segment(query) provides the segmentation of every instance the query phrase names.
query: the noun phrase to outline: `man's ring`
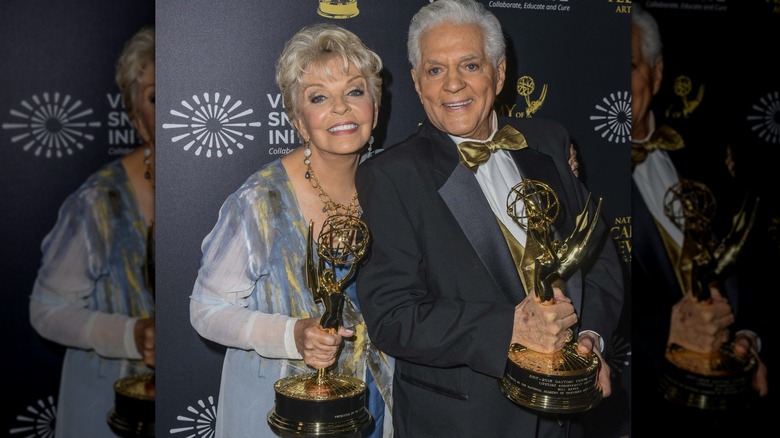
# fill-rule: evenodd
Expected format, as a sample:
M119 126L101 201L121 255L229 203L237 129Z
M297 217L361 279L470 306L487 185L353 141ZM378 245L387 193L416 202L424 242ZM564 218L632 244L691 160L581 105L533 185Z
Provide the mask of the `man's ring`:
M566 334L565 341L566 343L570 342L573 338L573 333L571 329L570 328L566 330Z

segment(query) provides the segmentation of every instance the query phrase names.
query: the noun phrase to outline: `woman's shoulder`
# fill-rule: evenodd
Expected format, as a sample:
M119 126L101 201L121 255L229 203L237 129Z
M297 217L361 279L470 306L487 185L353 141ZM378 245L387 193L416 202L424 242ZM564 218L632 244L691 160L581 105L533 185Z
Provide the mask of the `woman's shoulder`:
M89 175L79 187L68 197L70 202L82 202L91 205L102 200L109 200L114 198L118 201L124 191L128 190L128 180L127 175L119 159L116 159L103 165L96 171Z
M273 198L282 196L285 193L291 193L292 189L291 183L284 168L279 158L265 164L258 170L245 179L243 183L229 196L229 200L233 200L242 204L256 204L261 201L266 201Z

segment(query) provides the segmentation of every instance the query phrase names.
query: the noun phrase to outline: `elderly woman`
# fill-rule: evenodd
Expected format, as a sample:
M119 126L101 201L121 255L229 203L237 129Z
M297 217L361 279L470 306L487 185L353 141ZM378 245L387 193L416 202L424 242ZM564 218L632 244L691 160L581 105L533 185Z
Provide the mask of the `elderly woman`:
M126 43L117 64L116 77L127 113L143 143L125 156L107 164L87 179L62 205L56 224L42 243L43 258L30 300L30 318L32 326L42 337L67 347L62 371L57 411L56 436L104 437L113 435L107 423L107 416L114 403L114 382L124 376L150 371L148 367L154 365L154 301L151 288L144 280L148 233L154 220L154 188L153 169L155 90L155 37L153 28L143 28Z
M216 437L275 436L264 415L274 409L274 383L285 376L303 374L334 365L339 373L355 376L367 383L367 407L374 421L363 430L363 436L391 436L389 414L391 359L380 353L368 339L351 282L345 289L344 326L332 334L319 328L321 310L305 285L303 271L306 260L308 223L313 222L313 236L318 236L325 220L336 214L361 214L353 177L376 124L381 93L381 59L354 34L335 25L321 24L301 29L287 42L276 66L276 81L282 93L286 110L303 143L287 155L263 166L224 201L217 223L203 241L201 264L191 297L190 313L192 325L201 336L228 347L223 367L216 427Z

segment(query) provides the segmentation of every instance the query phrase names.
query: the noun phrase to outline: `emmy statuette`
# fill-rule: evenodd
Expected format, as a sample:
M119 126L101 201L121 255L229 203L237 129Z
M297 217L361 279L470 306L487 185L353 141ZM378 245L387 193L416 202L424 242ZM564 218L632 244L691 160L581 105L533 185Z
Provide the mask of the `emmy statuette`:
M281 436L311 437L330 436L355 436L371 422L371 416L366 407L366 383L353 376L330 373L324 368L314 373L289 376L275 382L275 408L268 413L267 421L270 427ZM357 217L342 215L333 215L324 222L317 243L318 264L316 268L312 256L312 224L309 225L305 272L306 283L316 300L324 304L325 310L320 320L321 329L335 333L343 321L343 310L345 302L344 285L354 276L358 264L365 254L369 239L369 232L365 223ZM337 271L347 271L340 279Z
M152 371L131 375L119 379L114 383L115 403L108 415L108 424L112 431L122 438L147 438L155 436L155 373ZM147 235L146 258L143 270L145 287L154 295L155 276L154 237L154 222L149 226Z
M564 288L566 278L574 272L584 257L600 213L601 198L598 203L593 218L589 220L588 207L592 201L589 197L582 212L577 217L575 228L564 241L552 239L551 227L560 211L559 199L553 189L545 183L527 179L513 187L507 198L507 212L527 233L524 261L531 254L530 262L521 263L518 269L528 279L532 281L535 293L542 304L554 304L553 286ZM582 412L591 408L601 401L602 395L597 386L597 375L600 362L595 353L585 356L578 355L576 342L570 339L561 350L548 354L537 352L519 344L510 345L505 373L499 383L501 390L510 400L524 407L543 412L559 414Z
M664 199L664 212L671 221L685 232L678 267L684 288L701 305L711 304L710 285L719 284L726 269L732 266L741 252L755 220L758 201L750 202L746 199L738 213L734 216L731 229L725 237L719 240L715 238L710 226L716 212L716 201L711 191L702 183L690 180L683 180L669 188ZM721 410L747 407L752 391L752 378L757 362L754 356L740 357L733 352L733 341L727 341L717 350L707 353L694 352L675 344L668 344L660 384L665 398L675 404L706 410Z

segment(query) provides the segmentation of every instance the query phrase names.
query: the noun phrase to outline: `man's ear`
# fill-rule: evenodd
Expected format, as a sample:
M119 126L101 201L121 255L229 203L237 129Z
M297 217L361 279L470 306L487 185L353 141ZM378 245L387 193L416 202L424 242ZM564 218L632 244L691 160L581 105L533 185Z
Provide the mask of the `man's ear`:
M414 84L415 89L421 101L422 101L422 98L421 87L418 80L417 72L413 67L410 71L411 76Z
M663 57L659 56L653 66L653 78L652 91L653 95L656 95L660 89L663 76L663 70L664 64Z
M497 63L496 67L497 71L497 78L495 94L498 95L502 90L505 82L506 72L506 57L502 57Z

